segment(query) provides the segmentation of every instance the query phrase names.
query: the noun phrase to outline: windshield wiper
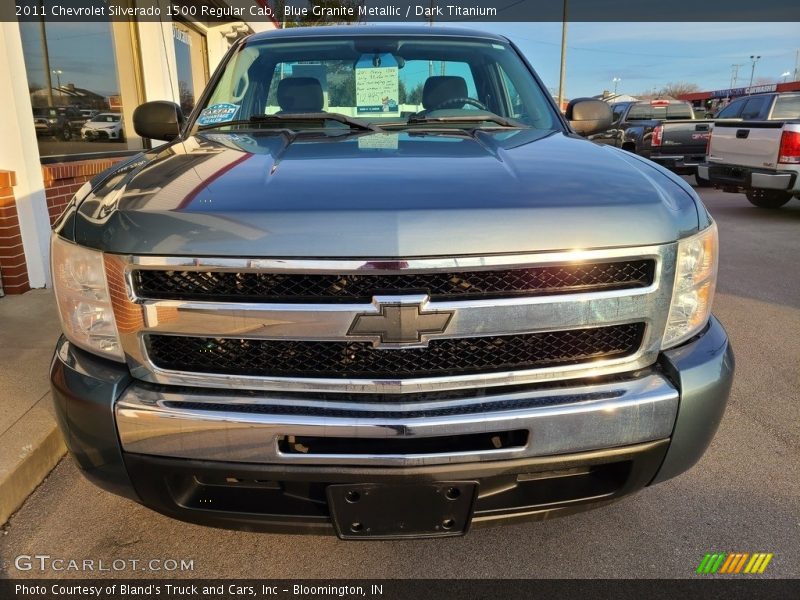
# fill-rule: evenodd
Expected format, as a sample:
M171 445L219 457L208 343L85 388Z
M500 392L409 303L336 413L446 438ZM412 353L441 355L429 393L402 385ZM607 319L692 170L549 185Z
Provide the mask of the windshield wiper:
M348 125L352 129L356 129L364 131L382 131L378 126L338 113L317 112L319 113L294 113L262 114L254 115L247 119L236 120L199 126L197 130L205 130L229 126L244 125L278 125L283 128L289 123L323 123L328 120Z
M504 127L517 128L524 128L528 126L515 120L506 118L495 114L489 115L476 115L444 116L432 117L416 115L411 115L406 123L410 125L417 124L444 123L442 124L478 124L484 122L489 122L497 124Z

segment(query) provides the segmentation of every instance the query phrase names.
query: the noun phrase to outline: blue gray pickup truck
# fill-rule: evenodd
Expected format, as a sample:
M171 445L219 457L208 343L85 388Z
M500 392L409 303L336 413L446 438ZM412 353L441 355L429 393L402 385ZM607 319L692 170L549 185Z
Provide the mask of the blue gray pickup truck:
M718 263L717 228L695 192L678 177L637 155L579 137L609 128L610 108L597 100L575 100L563 116L523 55L504 37L467 30L385 26L286 30L249 37L231 49L190 116L168 101L143 104L133 115L138 136L164 142L97 177L78 192L54 228L51 266L63 329L50 370L54 400L67 445L86 476L100 486L179 520L247 530L336 534L344 539L455 536L475 527L557 516L605 504L684 472L701 458L722 419L735 368L726 332L711 313Z

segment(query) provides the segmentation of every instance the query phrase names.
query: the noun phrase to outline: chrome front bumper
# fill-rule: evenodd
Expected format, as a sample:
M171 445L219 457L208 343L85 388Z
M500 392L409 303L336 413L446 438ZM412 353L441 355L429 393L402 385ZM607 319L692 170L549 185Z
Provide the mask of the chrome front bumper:
M195 388L190 396L163 388L129 386L115 406L115 418L123 451L165 457L263 464L304 465L420 466L539 457L617 447L668 438L675 425L680 393L661 372L651 371L636 378L588 385L584 382L567 387L506 392L499 388L493 395L466 399L397 403L335 402L281 397L281 393L241 395L232 392L219 395ZM282 453L278 442L289 435L349 439L426 438L519 430L528 430L527 442L523 446L468 452L385 454ZM269 410L276 406L293 410Z

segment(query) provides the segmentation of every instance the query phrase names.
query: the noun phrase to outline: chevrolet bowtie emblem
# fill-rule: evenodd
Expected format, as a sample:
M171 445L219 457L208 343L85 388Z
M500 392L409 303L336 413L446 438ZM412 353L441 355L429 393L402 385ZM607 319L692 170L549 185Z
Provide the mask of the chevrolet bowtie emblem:
M416 302L383 302L376 297L375 302L379 309L378 313L362 313L357 315L352 323L347 335L371 338L375 346L385 345L422 346L427 345L427 335L444 333L454 313L449 311L424 310L427 298Z

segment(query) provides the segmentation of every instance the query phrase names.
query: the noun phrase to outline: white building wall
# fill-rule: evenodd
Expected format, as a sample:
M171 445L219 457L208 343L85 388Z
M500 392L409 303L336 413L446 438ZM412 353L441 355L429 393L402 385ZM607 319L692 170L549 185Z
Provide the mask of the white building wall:
M17 184L14 188L19 222L30 284L32 288L44 287L50 283L49 264L49 245L50 225L36 135L34 125L19 26L16 22L0 22L0 106L4 107L0 113L0 168L15 171Z

